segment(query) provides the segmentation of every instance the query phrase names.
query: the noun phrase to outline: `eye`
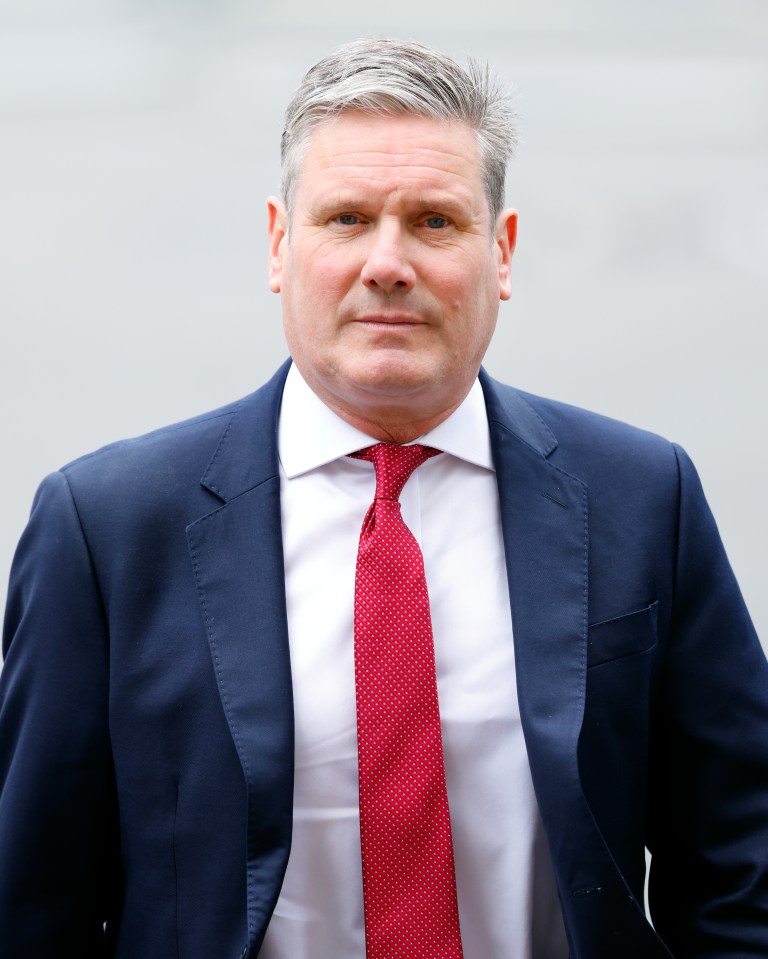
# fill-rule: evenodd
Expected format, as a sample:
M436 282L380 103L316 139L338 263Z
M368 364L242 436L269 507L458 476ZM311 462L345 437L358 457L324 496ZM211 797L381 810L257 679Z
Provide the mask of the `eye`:
M344 226L348 226L357 225L359 222L359 218L357 215L349 213L343 213L345 214L340 214L335 218L337 223Z
M424 220L424 225L430 229L437 229L435 230L443 229L449 225L449 220L445 217L438 215L431 215Z

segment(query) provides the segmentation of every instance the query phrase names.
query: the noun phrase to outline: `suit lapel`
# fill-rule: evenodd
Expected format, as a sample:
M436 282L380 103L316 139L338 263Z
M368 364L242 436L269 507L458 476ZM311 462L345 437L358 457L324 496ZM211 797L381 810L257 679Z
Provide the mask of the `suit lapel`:
M586 679L588 571L588 533L587 488L581 480L560 470L548 459L558 445L555 436L517 391L499 385L483 374L481 378L485 392L498 482L513 626L519 703L533 781L542 818L559 878L572 892L599 886L606 881L606 873L618 874L599 834L581 788L577 755L578 740L584 713Z
M583 935L584 953L572 944L573 955L668 956L622 877L602 837L581 788L577 751L585 704L588 596L588 489L580 479L561 470L549 459L558 444L550 429L518 392L495 382L481 371L497 474L512 616L519 704L534 787L560 889L561 903L567 926Z
M251 942L258 928L264 928L274 906L290 848L293 780L293 715L282 552L277 447L277 419L287 365L264 388L242 402L232 415L202 481L224 504L188 527L187 536L203 618L222 704L243 770L248 799L248 923Z
M518 393L483 377L499 491L512 615L519 702L532 776L542 817L559 874L572 887L600 883L599 871L607 862L596 863L593 855L581 865L570 853L576 832L589 820L591 833L595 830L580 788L576 749L583 716L586 678L587 623L587 491L584 483L553 466L548 457L557 446L556 438Z

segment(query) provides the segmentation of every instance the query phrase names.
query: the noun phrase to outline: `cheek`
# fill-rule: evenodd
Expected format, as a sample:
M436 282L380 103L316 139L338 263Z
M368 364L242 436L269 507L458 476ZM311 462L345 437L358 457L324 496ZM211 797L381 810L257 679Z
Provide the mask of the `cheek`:
M358 274L345 258L317 256L308 260L302 273L301 280L303 298L306 306L311 308L316 313L320 312L327 313L335 310L340 304L349 291L355 284Z
M427 284L432 295L452 314L465 313L468 304L472 303L473 297L471 291L476 290L476 278L469 277L464 270L448 262L430 270Z
M473 333L483 326L489 307L492 308L493 300L489 293L488 270L477 264L465 264L455 265L448 264L443 268L432 271L431 284L432 293L440 300L451 319L451 326L458 336L462 330L464 338L472 338Z
M461 255L437 257L428 266L429 282L433 292L445 303L450 303L465 308L467 303L475 305L481 299L485 299L485 292L494 270L493 264L489 261L488 250L480 249Z
M446 286L454 304L452 311L452 335L459 349L464 352L468 360L475 363L478 353L484 353L495 329L499 305L499 292L496 274L488 267L487 260L481 264L477 264L475 269L463 272L457 271L445 279Z
M305 327L311 326L314 320L329 309L338 295L339 283L338 278L333 269L326 265L309 259L300 265L296 264L284 277L282 293L283 311L289 311L295 324Z

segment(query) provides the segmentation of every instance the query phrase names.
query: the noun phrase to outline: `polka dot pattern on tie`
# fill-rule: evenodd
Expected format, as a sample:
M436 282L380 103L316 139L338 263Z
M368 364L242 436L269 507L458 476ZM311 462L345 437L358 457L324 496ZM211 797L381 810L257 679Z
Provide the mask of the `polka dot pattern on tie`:
M422 556L418 544L400 516L399 495L414 469L441 451L417 445L403 446L381 443L351 455L374 462L376 478L375 500L366 514L360 538L355 585L355 662L360 790L360 818L367 959L462 959L451 832L445 779L430 611Z

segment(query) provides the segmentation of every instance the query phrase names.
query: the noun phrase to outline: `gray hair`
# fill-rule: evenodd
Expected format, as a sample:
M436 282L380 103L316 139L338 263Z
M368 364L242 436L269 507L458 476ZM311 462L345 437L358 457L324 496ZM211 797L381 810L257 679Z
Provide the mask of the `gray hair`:
M444 53L418 43L384 39L360 39L342 46L308 70L287 108L281 143L282 196L290 212L295 185L312 131L320 123L348 110L358 110L385 116L412 114L444 120L461 121L475 131L481 162L484 187L493 222L503 207L506 166L518 142L517 119L502 85L487 67L468 57L466 69Z

